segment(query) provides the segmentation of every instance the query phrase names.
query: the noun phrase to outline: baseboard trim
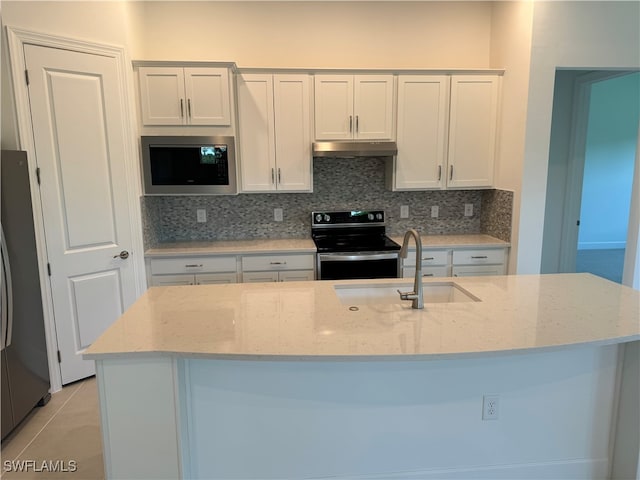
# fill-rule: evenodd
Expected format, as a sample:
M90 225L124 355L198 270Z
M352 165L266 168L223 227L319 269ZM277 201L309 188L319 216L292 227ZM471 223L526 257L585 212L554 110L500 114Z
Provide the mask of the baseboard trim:
M614 249L626 249L626 241L621 241L619 242L578 242L578 250L591 250Z
M313 477L318 479L345 480L488 480L544 479L555 480L560 478L564 480L575 479L585 480L589 479L598 480L608 477L609 462L607 458L599 459L575 459L560 461L537 463L482 466L459 468L431 469L416 471L394 472L375 474L320 477Z

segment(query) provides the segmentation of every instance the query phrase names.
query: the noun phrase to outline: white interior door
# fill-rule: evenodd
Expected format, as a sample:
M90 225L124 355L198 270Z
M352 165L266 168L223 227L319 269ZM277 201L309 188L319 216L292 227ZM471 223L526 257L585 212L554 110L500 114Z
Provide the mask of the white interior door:
M40 170L41 185L40 189L48 259L51 271L50 279L62 380L64 384L92 375L94 371L94 362L82 360L81 354L136 298L134 266L131 260L118 256L123 251L131 251L132 239L124 159L125 155L124 109L120 100L117 65L115 58L32 45L24 45L25 62L30 78L29 97L37 165Z

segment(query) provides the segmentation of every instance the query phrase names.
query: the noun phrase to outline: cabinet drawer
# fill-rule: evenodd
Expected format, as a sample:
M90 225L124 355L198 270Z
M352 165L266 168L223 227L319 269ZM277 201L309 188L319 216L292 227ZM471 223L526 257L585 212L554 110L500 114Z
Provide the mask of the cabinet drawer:
M304 255L272 255L246 256L242 257L242 271L259 271L282 270L293 270L314 269L314 254L306 254Z
M205 257L179 257L173 258L151 259L150 263L151 275L160 274L196 273L207 272L236 272L236 256L207 256Z
M457 266L452 267L452 277L476 276L499 275L503 275L507 272L504 264L497 264L495 265L479 265Z
M423 267L422 272L422 276L427 278L434 277L449 277L449 266L437 266L435 267ZM405 267L402 271L403 278L415 278L415 268L411 267Z
M463 250L454 250L453 255L453 265L471 265L494 264L503 264L505 261L505 251L502 247L498 249L485 249Z
M449 262L449 250L423 250L422 255L422 263L423 267L428 266L434 266L447 265ZM403 265L406 267L411 267L415 266L415 258L416 252L410 250L408 253L407 258L403 260Z

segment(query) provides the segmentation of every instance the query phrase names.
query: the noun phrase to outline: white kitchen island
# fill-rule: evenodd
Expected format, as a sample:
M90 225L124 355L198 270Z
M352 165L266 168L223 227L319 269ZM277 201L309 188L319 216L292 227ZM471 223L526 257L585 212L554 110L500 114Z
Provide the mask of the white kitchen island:
M638 473L638 345L640 338L640 293L588 274L565 274L424 280L427 295L435 284L456 284L463 301L425 302L425 310L411 310L410 304L382 295L367 299L351 287L397 287L410 290L408 279L219 285L151 288L84 353L86 358L96 359L107 478L286 478L415 479L438 478L621 478ZM497 399L497 419L483 420L483 401Z

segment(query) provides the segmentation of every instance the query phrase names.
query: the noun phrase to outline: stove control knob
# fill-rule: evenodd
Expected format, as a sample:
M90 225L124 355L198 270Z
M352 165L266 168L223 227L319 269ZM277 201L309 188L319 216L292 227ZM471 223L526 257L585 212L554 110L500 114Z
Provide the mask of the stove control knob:
M382 213L378 213L376 214L376 218L378 221L382 221L383 217Z
M324 215L324 220L325 222L329 222L331 218L331 217L327 214Z
M321 214L317 214L316 213L315 218L316 223L320 223L322 220L323 216Z
M368 220L373 221L374 219L374 215L373 213L369 213L367 217L368 217Z

